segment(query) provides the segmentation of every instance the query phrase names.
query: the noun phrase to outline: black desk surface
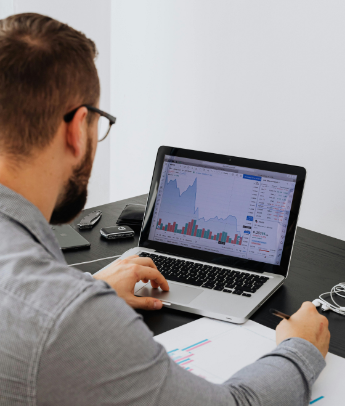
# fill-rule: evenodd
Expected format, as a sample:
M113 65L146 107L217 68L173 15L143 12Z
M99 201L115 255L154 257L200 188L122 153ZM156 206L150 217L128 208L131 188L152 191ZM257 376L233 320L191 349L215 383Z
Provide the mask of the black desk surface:
M290 315L297 310L303 301L311 301L317 298L321 293L329 291L336 284L343 281L345 273L345 242L314 232L298 227L289 275L284 285L250 318L254 321L274 329L280 320L269 313L269 308L275 308ZM115 225L117 218L127 203L133 203L145 204L147 195L140 196L120 201L85 210L72 224L85 238L91 242L90 250L71 251L64 254L68 264L76 264L101 258L119 255L138 244L139 231L134 238L121 240L105 240L100 238L99 228ZM164 308L157 312L139 311L143 316L145 322L152 331L156 335L195 320L201 316L182 312L172 309ZM323 313L328 319L331 335L330 352L345 358L345 317L330 311ZM79 231L76 226L80 218L96 208L102 210L103 216L97 225L91 230ZM75 266L85 272L94 273L115 259L108 259Z

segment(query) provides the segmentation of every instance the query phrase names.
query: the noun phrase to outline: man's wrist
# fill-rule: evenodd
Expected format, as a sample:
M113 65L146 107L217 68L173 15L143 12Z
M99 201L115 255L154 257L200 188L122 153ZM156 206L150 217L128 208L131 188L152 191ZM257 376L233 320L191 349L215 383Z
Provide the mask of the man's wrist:
M294 337L286 339L279 344L274 352L278 351L287 352L299 358L302 362L305 367L304 369L307 377L312 385L326 365L326 363L322 354L317 347L308 341L302 338L298 337Z

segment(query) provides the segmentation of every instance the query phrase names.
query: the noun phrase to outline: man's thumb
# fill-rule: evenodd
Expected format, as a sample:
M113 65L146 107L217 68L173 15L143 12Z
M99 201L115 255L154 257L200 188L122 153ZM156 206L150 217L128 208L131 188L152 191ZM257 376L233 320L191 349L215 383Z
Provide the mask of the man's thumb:
M149 297L136 297L134 302L133 300L133 307L138 309L149 310L157 310L161 309L163 305L161 301L158 299L153 298Z

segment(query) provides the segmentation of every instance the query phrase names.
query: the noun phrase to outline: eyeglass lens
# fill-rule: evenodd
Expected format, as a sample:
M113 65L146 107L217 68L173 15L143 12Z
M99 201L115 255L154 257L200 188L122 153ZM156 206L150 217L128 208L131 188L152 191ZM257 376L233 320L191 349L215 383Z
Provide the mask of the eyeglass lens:
M110 123L108 119L106 117L100 116L98 123L98 141L100 141L104 139L108 133L110 129Z

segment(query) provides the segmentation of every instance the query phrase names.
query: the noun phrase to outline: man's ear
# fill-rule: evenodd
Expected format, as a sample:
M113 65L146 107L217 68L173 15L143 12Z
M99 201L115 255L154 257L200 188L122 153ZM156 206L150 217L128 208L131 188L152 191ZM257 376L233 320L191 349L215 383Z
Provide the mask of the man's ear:
M66 124L66 148L70 150L70 151L76 159L84 155L85 150L86 146L87 132L87 120L88 111L86 107L80 107L76 112L73 118L70 122Z

